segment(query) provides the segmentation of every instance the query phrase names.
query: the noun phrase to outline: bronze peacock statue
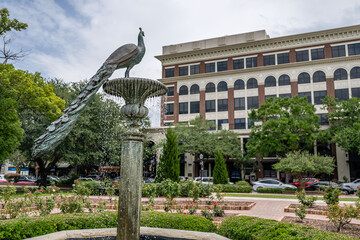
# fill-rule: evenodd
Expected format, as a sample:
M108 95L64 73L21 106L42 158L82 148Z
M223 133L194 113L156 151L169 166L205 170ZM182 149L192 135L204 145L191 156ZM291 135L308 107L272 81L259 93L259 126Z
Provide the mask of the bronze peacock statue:
M132 44L127 44L120 47L112 53L96 73L83 88L77 97L64 112L62 116L51 124L47 129L46 133L36 139L32 152L32 156L35 158L41 157L45 154L49 153L53 150L62 142L72 129L84 109L94 96L100 87L105 83L115 70L122 68L126 68L125 77L129 78L129 73L133 66L140 63L145 53L144 37L144 33L140 27L138 37L138 45Z

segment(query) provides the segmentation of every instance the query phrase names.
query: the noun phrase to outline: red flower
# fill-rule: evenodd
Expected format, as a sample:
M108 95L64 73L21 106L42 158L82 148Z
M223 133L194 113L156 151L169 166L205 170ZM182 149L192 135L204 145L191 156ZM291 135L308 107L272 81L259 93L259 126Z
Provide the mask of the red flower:
M42 190L38 191L42 193L43 191Z
M215 207L217 206L216 202L213 203Z
M185 215L188 213L184 212L184 216Z

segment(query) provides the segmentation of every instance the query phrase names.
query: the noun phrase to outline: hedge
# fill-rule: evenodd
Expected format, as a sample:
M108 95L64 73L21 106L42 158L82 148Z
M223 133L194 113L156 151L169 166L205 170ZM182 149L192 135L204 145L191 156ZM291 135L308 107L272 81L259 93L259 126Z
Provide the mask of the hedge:
M230 238L233 240L276 240L284 239L289 240L303 240L307 239L316 240L344 240L357 239L348 236L316 229L317 228L290 223L278 222L278 221L245 216L233 216L235 217L230 217L224 220L217 230L217 234Z
M117 227L117 212L102 212L104 213L77 214L49 215L45 217L31 217L0 221L0 239L3 240L18 240L43 235L59 231L81 229L108 228L113 228ZM159 212L141 212L141 226L152 227L176 229L207 232L213 232L216 230L216 226L210 221L204 218L197 216L192 216L181 214L175 214Z
M259 193L279 193L281 194L283 190L284 189L278 188L258 188L257 191Z
M249 184L247 187L247 185L229 184L224 184L226 185L221 185L222 189L222 192L229 192L234 193L232 192L239 193L248 193L252 192L252 188Z

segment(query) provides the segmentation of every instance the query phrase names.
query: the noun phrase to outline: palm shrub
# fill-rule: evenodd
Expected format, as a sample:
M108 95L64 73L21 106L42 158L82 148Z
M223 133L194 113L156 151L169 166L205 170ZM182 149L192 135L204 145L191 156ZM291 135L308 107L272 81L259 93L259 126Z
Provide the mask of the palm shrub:
M213 174L213 183L216 184L228 184L228 174L226 166L226 162L220 149L216 149L215 152L215 164Z
M170 127L167 131L166 136L166 142L164 145L163 152L160 158L160 160L156 178L156 182L161 182L167 179L177 182L179 181L180 169L180 160L178 150L178 146L177 133L175 133Z

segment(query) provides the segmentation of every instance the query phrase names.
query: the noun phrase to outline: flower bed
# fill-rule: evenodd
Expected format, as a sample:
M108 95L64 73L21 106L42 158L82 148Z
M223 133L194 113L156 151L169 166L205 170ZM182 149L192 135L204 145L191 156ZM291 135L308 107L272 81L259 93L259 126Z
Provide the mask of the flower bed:
M325 205L315 205L311 208L307 208L306 210L306 214L326 215L328 207ZM290 204L290 205L284 208L284 212L286 212L295 213L295 209L298 208L300 208L301 204Z

